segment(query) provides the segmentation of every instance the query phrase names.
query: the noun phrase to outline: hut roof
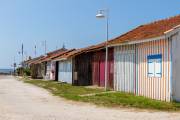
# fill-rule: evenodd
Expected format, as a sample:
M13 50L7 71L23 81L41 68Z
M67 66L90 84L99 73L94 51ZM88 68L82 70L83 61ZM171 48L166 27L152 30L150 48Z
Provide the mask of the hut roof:
M152 38L159 37L165 34L165 32L166 32L180 25L180 15L176 15L178 16L171 17L166 19L160 20L147 24L139 26L136 28L120 36L109 41L109 45L110 45L126 42L132 41L143 40Z

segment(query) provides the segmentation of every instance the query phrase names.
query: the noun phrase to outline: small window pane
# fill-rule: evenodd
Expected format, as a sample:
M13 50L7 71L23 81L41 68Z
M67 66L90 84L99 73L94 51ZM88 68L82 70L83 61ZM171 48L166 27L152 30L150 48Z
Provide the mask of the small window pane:
M149 77L153 77L154 75L154 62L153 61L149 61L148 66L148 75Z
M155 77L161 77L162 72L161 69L161 60L159 59L160 60L156 60L155 63Z

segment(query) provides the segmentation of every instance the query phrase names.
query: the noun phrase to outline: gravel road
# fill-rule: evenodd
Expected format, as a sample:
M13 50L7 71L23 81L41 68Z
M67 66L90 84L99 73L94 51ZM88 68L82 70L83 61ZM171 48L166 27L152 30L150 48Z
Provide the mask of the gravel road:
M61 98L55 97L45 90L29 84L24 83L15 79L14 77L10 76L0 76L0 120L180 120L180 113L157 112L153 111L146 111L131 109L112 109L108 108L98 107L94 105L83 103L79 103L65 100Z

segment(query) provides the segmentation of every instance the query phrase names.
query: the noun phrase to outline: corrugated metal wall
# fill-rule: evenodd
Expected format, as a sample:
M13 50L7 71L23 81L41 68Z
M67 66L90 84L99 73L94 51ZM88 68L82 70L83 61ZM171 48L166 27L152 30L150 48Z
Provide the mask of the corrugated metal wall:
M180 54L179 56L180 48L180 34L176 34L174 35L170 38L172 41L172 54L173 52L172 57L172 85L171 83L172 90L173 100L180 102L180 73L179 75L180 71Z
M136 51L137 55L136 59L137 63L137 69L136 76L137 74L136 80L137 78L136 89L137 95L146 96L146 97L159 100L170 101L170 67L170 57L171 59L170 50L170 42L167 40L158 40L160 41L155 41L144 43L138 44L137 47ZM147 56L149 55L153 55L156 54L162 54L162 77L158 78L159 77L148 77L148 73L147 68L148 67L147 60Z
M126 45L128 46L123 46L115 47L114 52L114 86L115 90L126 92L133 93L135 93L135 45Z
M105 86L105 49L98 51L93 53L92 71L92 73L93 85L97 85L103 87ZM109 52L108 57L108 80L107 84L109 88L113 88L113 81L114 71L113 73L114 69L114 52L113 48L110 48L108 54Z
M59 61L59 68L58 77L58 81L70 83L71 85L72 81L72 60L70 59L68 60Z

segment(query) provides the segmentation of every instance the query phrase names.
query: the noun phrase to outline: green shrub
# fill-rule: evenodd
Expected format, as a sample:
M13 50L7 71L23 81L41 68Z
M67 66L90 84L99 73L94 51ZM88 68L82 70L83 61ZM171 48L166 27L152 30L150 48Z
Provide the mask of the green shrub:
M24 71L24 75L29 76L31 75L31 70L28 68L24 68L23 73Z

